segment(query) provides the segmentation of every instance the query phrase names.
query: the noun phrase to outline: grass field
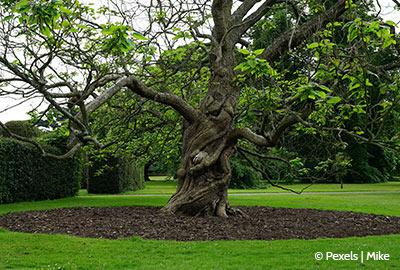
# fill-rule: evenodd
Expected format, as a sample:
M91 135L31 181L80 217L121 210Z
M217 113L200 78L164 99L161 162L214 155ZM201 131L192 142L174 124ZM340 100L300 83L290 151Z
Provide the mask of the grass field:
M282 184L282 186L292 189L296 191L301 191L303 188L308 187L304 192L379 192L383 191L400 192L400 182L385 182L387 183L369 184L344 184L343 189L341 189L340 184L314 184L310 186L307 184L298 184L286 185ZM126 194L164 194L169 195L174 193L176 189L176 181L166 180L166 177L160 176L153 176L151 181L146 183L146 188L141 190L123 193ZM257 189L230 189L229 194L252 193L269 193L288 192L279 188L271 186L267 188ZM86 190L81 190L80 195L88 195Z
M136 237L128 239L116 240L91 239L60 235L52 235L16 233L0 229L0 269L400 269L400 235L334 239L262 241L219 241L185 242L144 240ZM335 194L305 194L301 195L281 194L260 194L231 196L231 204L236 205L261 205L265 206L346 210L400 216L400 194L394 193L400 190L398 182L375 185L344 185L350 191L383 191L379 193L357 194L346 192ZM112 196L106 195L86 196L83 191L79 197L50 201L18 203L0 206L0 215L8 212L66 207L93 206L120 206L133 205L161 206L167 202L169 196ZM390 254L389 261L352 261L314 260L314 252L354 253L379 251ZM154 180L145 190L136 193L147 194L167 194L174 191L174 183ZM314 191L336 191L334 186L316 187Z

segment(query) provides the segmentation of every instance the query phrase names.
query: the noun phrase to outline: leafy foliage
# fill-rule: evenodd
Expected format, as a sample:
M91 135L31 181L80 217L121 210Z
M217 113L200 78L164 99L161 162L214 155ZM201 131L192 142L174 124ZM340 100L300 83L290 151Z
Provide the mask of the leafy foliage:
M236 157L231 160L232 173L231 180L228 187L238 189L256 188L265 186L265 182L262 182L262 176L258 173L251 167L246 165L240 158Z
M394 173L392 159L385 159L388 148L398 148L398 113L399 109L398 100L400 96L398 74L395 64L399 56L399 51L396 47L398 41L391 30L396 25L391 21L386 22L370 15L368 8L351 5L351 9L340 22L332 22L307 41L308 45L292 50L272 67L275 72L272 77L268 69L262 70L254 62L249 64L249 56L255 51L268 47L272 41L271 33L278 35L285 32L292 22L293 14L284 12L284 8L278 8L255 26L251 34L254 39L253 46L250 50L240 50L246 57L236 68L244 73L240 74L244 94L240 103L243 116L240 120L243 126L253 125L261 134L273 128L272 122L294 113L303 104L312 104L313 111L304 122L298 124L281 138L279 146L296 154L303 162L305 174L301 177L296 176L297 180L337 181L342 180L356 182L378 182L390 180ZM323 4L317 4L310 10L325 8ZM274 148L267 151L273 153ZM259 149L262 153L266 149ZM281 152L279 156L284 157Z
M109 151L118 153L122 155L134 156L137 161L144 164L149 161L160 171L171 176L175 174L181 160L181 150L179 146L182 140L182 118L172 109L153 102L144 100L128 91L124 91L114 96L109 102L92 114L91 120L93 131L101 142L114 142L108 147ZM146 82L150 84L160 92L168 91L181 97L193 105L199 102L205 96L209 75L209 68L203 66L202 62L205 58L204 53L204 44L200 42L194 42L187 45L179 47L173 50L166 50L162 55L158 64L150 67L143 71L146 75Z

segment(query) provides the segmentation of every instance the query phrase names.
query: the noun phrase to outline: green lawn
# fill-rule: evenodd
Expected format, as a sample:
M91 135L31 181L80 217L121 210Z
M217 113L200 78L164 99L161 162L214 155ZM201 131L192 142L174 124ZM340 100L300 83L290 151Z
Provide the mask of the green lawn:
M136 238L120 240L110 240L88 239L69 236L16 233L0 230L0 269L196 269L400 269L400 235L336 239L264 241L215 241L193 242L153 241ZM365 194L342 193L338 194L269 195L231 196L231 204L236 205L255 205L346 210L400 216L400 194L393 193ZM0 205L0 214L15 211L46 209L64 207L145 205L160 206L166 203L168 196L89 196L83 195L77 197L51 201L33 202ZM358 261L316 261L313 254L318 251L323 252L348 253L353 251L353 253L379 251L390 254L390 261L365 261L363 265ZM157 183L162 187L158 188L155 181L148 186L144 192L157 191L159 195L162 190L173 188L173 184L163 182ZM398 191L398 183L386 183L375 187L390 191ZM359 185L358 190L375 190L369 185ZM327 186L325 190L331 190Z
M314 184L307 188L304 192L367 192L374 191L378 192L383 191L400 192L400 182L385 182L387 183L369 184L344 184L343 189L341 189L340 184ZM131 192L127 192L124 194L171 194L175 192L176 186L176 181L166 180L165 181L165 177L160 176L152 177L153 181L147 182L145 189L137 191ZM279 188L270 186L272 187L261 189L230 189L229 192L231 194L242 193L266 193L287 192ZM308 186L308 184L295 184L291 185L281 185L294 190L299 191Z
M195 242L152 241L135 238L124 240L99 240L57 235L52 236L17 233L0 232L0 269L152 269L358 269L398 269L400 252L398 248L400 244L400 236L373 237L338 239L267 241L229 241ZM316 261L313 254L319 251L324 252L331 251L339 253L358 252L362 251L383 251L391 255L391 261L368 261L363 263L352 261Z

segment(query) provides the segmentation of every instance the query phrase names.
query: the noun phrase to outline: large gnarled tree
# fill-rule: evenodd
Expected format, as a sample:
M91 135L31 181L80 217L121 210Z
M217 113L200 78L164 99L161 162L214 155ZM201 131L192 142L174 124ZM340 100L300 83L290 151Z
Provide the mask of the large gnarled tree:
M93 20L95 11L74 1L28 1L22 0L13 5L4 0L1 9L2 16L0 60L2 73L0 79L3 94L21 94L28 97L38 95L70 121L70 151L62 157L73 155L82 145L93 143L99 147L103 146L90 134L90 115L122 89L128 89L137 96L171 107L183 117L182 163L176 174L179 180L177 190L163 210L172 214L228 216L237 212L229 206L227 194L231 173L229 161L239 140L244 140L260 146L271 147L277 144L282 134L290 127L298 123L307 124L306 120L314 108L314 100L289 99L292 110L270 128L257 133L246 127L236 127L237 110L242 88L238 80L238 46L248 46L247 31L279 5L286 5L297 18L293 28L277 37L272 44L258 56L272 63L286 53L300 45L308 38L331 22L336 21L352 4L345 0L339 0L321 11L307 14L307 2L299 3L289 0L245 0L234 2L230 0L196 1L159 1L153 6L143 6L148 12L148 21L152 27L143 30L143 37L128 26L130 18L128 4L120 5L115 4L116 11L102 9L102 13L108 14L111 20L101 24ZM201 49L207 50L210 75L207 92L199 105L193 106L182 96L147 85L146 75L153 61L145 61L151 43L153 50L161 50L174 48L174 29L183 22L188 27L189 39L193 41L203 40L207 43ZM135 61L133 51L141 51L142 56ZM210 31L200 27L211 22ZM160 55L153 52L153 59ZM199 18L191 18L193 12ZM136 42L129 40L131 34Z

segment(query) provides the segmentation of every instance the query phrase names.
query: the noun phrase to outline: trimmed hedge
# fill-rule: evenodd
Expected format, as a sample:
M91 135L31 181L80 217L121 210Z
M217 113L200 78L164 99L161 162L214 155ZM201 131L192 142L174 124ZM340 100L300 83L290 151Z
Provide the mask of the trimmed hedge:
M6 123L5 122L5 126L13 133L17 135L29 138L31 138L39 136L41 132L40 131L37 127L31 125L29 121L10 121ZM7 137L7 133L1 128L0 129L0 135Z
M0 203L9 203L14 202L64 198L76 195L79 189L79 186L81 162L78 158L61 160L50 158L44 158L38 149L31 145L7 138L0 138ZM59 149L48 146L43 146L46 151L56 154L60 154Z
M143 166L138 166L133 159L117 157L107 153L105 156L94 156L90 158L91 164L89 171L89 177L87 185L88 193L103 194L116 194L127 191L132 191L144 188L144 170Z

